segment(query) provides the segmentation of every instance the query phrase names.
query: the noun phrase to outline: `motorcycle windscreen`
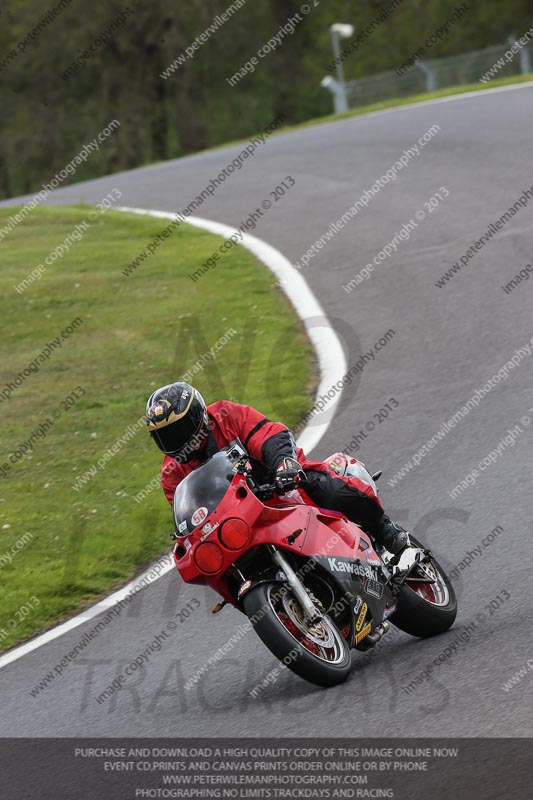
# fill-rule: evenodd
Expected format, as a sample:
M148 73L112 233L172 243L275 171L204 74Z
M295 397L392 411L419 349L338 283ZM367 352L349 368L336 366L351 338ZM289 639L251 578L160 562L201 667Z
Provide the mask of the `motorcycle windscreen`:
M178 536L185 536L195 528L202 524L221 502L227 490L232 477L235 464L227 456L226 451L219 451L203 465L186 476L176 489L173 501L173 509L174 519Z

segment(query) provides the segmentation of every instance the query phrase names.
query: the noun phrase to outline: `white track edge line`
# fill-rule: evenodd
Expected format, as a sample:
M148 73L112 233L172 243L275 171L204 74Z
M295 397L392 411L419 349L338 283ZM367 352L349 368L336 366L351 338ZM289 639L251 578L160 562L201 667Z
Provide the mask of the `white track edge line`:
M316 396L326 393L347 373L347 362L340 340L330 324L321 306L300 273L281 252L255 236L244 233L239 243L254 254L277 278L282 289L305 326L318 358L320 380ZM120 589L77 615L0 656L0 669L67 633L113 607L143 581L152 570L151 565L147 570ZM308 451L314 448L329 428L342 393L342 388L330 402L326 413L320 412L321 422L306 426L297 440L299 446ZM230 226L198 217L188 217L187 223L228 239L236 230ZM118 211L174 220L177 215L168 212L126 207L116 207ZM171 559L150 583L154 582L175 567Z

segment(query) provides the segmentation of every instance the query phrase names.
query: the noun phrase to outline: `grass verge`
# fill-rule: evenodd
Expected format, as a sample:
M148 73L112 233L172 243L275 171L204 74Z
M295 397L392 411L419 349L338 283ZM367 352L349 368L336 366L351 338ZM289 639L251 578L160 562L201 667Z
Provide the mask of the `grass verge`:
M403 106L426 102L430 100L472 92L482 91L501 86L533 82L533 74L528 74L493 80L488 83L478 83L447 87L441 89L434 92L395 98L358 107L341 114L333 114L309 120L288 128L283 128L273 134L274 135L330 122Z
M0 650L5 649L105 593L167 547L172 523L171 510L159 487L139 504L132 498L158 474L161 456L138 421L150 391L191 371L191 380L209 402L226 397L255 405L270 417L295 424L310 407L309 390L313 380L313 355L300 323L270 272L242 247L235 247L195 283L188 277L222 242L203 230L181 225L127 278L121 272L169 222L110 210L102 215L81 206L34 210L1 244L4 266L0 275L3 357L0 366L0 403L3 416L0 469ZM89 217L95 217L64 255L47 266L44 259ZM40 277L18 292L14 288L41 264ZM13 208L0 209L0 227L15 212ZM104 453L115 446L115 452L104 462Z
M482 91L501 86L533 82L533 73L494 80L486 84L479 83L447 87L431 93L424 93L386 100L358 107L341 114L332 114L314 118L298 123L280 128L272 133L273 137L309 127L313 127L343 119L354 117L403 106L426 102L426 101L476 91ZM199 152L209 152L240 144L244 144L254 137L250 136L246 139L226 142ZM198 153L189 153L186 158Z

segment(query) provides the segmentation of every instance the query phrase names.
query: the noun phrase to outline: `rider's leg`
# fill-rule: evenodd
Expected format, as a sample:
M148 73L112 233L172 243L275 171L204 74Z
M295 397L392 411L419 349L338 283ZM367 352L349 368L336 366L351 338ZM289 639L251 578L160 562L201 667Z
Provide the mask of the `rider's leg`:
M366 530L375 540L393 554L401 553L408 541L407 533L396 526L384 512L382 504L372 485L363 481L359 478L338 475L332 470L324 470L306 469L306 480L300 484L312 500L321 507L339 511Z

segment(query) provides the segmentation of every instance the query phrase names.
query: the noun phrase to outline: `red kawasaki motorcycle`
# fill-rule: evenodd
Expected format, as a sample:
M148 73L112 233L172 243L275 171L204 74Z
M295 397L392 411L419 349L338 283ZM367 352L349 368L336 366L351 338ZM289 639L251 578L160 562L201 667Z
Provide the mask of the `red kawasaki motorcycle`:
M253 480L249 456L238 439L185 478L176 489L173 506L176 529L173 555L178 572L187 583L207 584L224 598L212 609L216 613L229 603L245 614L260 638L276 657L302 678L321 686L332 686L345 680L350 672L352 648L365 651L376 645L389 628L389 621L412 636L427 637L442 633L453 624L457 611L455 594L450 581L429 550L411 536L411 545L398 558L373 544L368 534L340 513L318 508L298 489L281 496L274 485L257 485Z

